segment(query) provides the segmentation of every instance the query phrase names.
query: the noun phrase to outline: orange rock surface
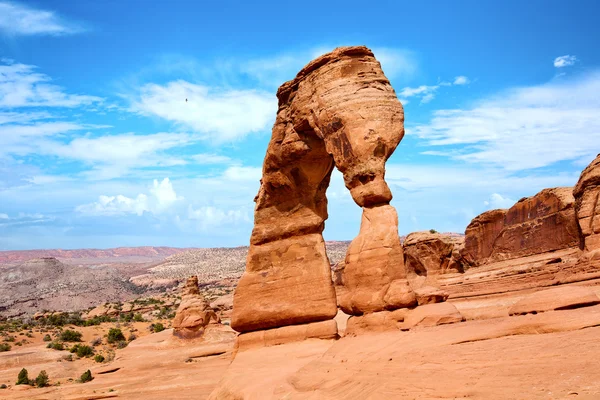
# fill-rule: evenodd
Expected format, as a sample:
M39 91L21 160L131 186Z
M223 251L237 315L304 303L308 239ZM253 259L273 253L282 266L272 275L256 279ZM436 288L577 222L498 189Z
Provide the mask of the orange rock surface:
M573 190L573 194L576 200L575 207L579 224L583 238L583 246L589 251L600 249L600 153L591 164L584 169L577 184Z

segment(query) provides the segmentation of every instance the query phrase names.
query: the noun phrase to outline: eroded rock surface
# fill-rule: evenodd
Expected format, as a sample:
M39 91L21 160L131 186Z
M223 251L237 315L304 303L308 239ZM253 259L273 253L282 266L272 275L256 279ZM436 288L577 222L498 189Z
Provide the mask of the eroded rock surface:
M219 318L200 293L198 287L198 279L196 275L188 279L183 290L182 299L173 321L173 334L178 337L187 339L196 338L202 336L207 326L212 322L219 323Z
M593 162L587 167L583 171L578 182L573 191L575 199L575 207L585 249L591 251L600 249L600 153Z
M485 263L491 255L493 250L494 242L504 227L504 220L507 210L503 209L498 209L485 212L474 218L467 227L465 233L465 245L461 255L472 265L476 266Z
M504 228L495 240L491 257L494 260L510 259L578 246L580 241L574 207L574 199L571 187L560 187L562 188L545 189L533 196L521 200L508 210L504 219Z
M404 258L407 271L414 274L423 276L464 271L462 256L460 255L461 251L464 246L465 237L459 237L425 231L411 233L406 238L403 245L404 251Z
M508 210L493 210L482 214L474 219L466 229L465 247L462 254L467 262L476 266L491 262L519 258L564 249L578 247L581 239L575 211L575 201L572 188L568 187L545 189L533 196L522 199Z
M232 326L239 333L321 321L332 319L337 313L336 297L331 278L330 266L321 234L327 217L327 202L325 194L334 165L343 174L345 183L356 203L364 209L360 234L351 245L346 258L344 280L348 286L347 309L355 313L370 312L387 308L398 308L401 296L388 292L391 287L405 289L405 285L392 285L393 281L405 277L402 250L398 236L396 211L389 204L392 194L384 179L385 163L404 135L404 111L393 89L371 51L365 47L343 47L317 58L301 70L294 80L284 83L278 91L279 108L264 162L260 189L256 198L255 221L245 272L238 284L234 297Z

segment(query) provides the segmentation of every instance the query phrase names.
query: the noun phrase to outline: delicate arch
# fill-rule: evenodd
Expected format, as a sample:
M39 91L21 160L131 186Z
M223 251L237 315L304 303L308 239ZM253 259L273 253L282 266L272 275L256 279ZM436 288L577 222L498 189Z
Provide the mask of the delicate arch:
M301 70L294 80L284 83L278 91L279 108L264 162L260 189L256 199L255 220L245 272L235 290L232 328L242 332L320 321L333 318L337 311L336 295L332 283L329 261L326 254L322 233L327 215L327 200L325 195L334 166L341 172L355 202L364 209L359 235L348 248L344 278L345 292L341 297L340 305L347 313L357 314L404 307L415 303L415 297L406 280L402 249L398 235L396 210L388 204L393 197L384 179L386 162L404 135L404 112L401 104L371 51L365 47L344 47L319 57Z

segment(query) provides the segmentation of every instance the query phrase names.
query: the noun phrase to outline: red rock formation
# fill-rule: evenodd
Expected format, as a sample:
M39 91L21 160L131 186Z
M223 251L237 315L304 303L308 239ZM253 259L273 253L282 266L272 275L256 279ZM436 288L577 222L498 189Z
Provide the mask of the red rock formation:
M485 263L492 253L494 242L504 227L504 220L507 210L501 209L496 209L485 212L474 218L467 227L465 233L465 244L464 249L461 253L467 262L475 266Z
M579 232L574 207L574 198L572 194L572 188L564 187L543 190L534 196L523 199L518 202L508 210L504 219L504 227L494 242L491 258L495 260L503 260L543 253L578 246L580 241Z
M425 231L411 233L406 238L403 245L404 251L404 261L408 272L418 275L435 275L444 273L459 272L463 272L463 260L460 254L461 250L464 246L464 238Z
M579 225L583 238L583 245L589 252L600 248L600 153L593 162L587 167L583 171L578 182L573 191L575 199L575 208Z
M349 286L348 307L354 312L359 313L397 307L400 296L387 295L392 282L405 276L402 251L397 231L397 218L394 208L388 205L393 195L384 180L385 163L403 137L403 109L393 89L370 50L365 47L344 47L319 57L303 68L293 80L285 83L278 89L279 108L264 163L260 190L256 198L255 221L245 272L235 292L232 327L239 332L245 332L333 319L337 312L336 296L331 279L330 267L321 233L327 216L327 201L325 194L333 167L340 170L355 202L364 209L360 233L348 252L345 269L345 280Z
M219 319L215 312L211 309L199 291L198 286L198 279L196 275L188 279L183 290L182 300L177 310L173 323L173 335L178 337L187 339L196 338L202 336L207 325L212 322L220 323Z
M475 218L467 228L465 234L465 247L461 254L467 262L473 265L480 265L490 262L511 259L580 246L580 234L574 207L575 200L572 194L572 188L566 187L543 190L534 196L522 199L508 210L494 210L486 212Z

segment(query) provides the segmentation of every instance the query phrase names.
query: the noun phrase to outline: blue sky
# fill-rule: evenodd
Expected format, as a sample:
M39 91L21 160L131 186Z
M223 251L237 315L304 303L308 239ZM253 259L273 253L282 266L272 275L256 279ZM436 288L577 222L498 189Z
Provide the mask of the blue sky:
M112 1L0 1L0 249L76 248L154 245L205 247L247 245L252 227L253 202L276 108L275 89L313 58L338 46L365 44L373 50L405 107L406 136L388 163L386 177L394 195L393 205L398 209L400 234L427 229L461 232L474 216L490 208L509 207L517 200L547 187L574 185L582 168L600 152L600 31L596 19L600 9L598 1L530 1L316 2L288 3L282 2ZM352 239L358 232L361 211L352 201L337 172L328 191L330 217L326 224L326 240Z

